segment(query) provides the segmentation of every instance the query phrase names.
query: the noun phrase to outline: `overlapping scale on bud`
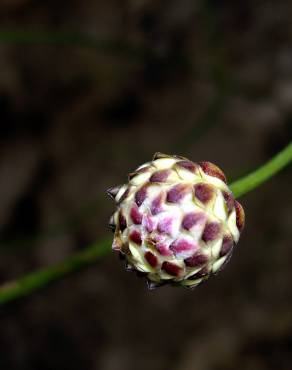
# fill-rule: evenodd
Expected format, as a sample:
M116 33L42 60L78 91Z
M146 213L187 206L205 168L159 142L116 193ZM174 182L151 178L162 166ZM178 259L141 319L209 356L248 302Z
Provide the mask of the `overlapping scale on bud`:
M152 161L141 166L137 170L130 174L128 183L120 186L109 188L108 193L116 202L116 211L110 221L110 227L114 232L113 250L120 252L121 256L125 257L127 270L138 271L141 275L146 277L150 288L155 287L166 283L179 284L189 288L193 288L212 275L222 269L231 256L234 245L238 242L240 234L244 226L244 212L242 206L236 201L227 185L224 173L215 165L209 162L203 162L195 163L183 157L156 153Z

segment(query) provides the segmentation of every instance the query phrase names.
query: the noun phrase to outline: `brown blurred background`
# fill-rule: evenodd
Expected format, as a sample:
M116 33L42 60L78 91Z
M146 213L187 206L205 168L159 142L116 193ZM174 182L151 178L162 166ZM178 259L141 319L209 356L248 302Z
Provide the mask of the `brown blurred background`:
M61 261L90 243L109 235L106 225L114 206L104 193L107 187L124 181L128 172L151 158L155 151L184 155L193 160L210 160L221 166L232 181L269 159L291 139L292 101L292 2L288 0L270 1L199 1L103 0L69 1L1 0L0 8L0 283L16 278L35 269ZM246 229L230 263L220 275L193 291L167 287L148 292L144 281L124 271L116 256L111 254L94 266L54 284L42 291L1 308L0 319L0 370L234 370L292 370L291 168L287 168L263 186L242 198L247 217ZM42 39L42 31L66 33L81 33L95 40L94 44L84 41L54 44ZM23 30L40 39L38 43L28 43L20 37ZM7 42L7 30L18 32L18 43Z

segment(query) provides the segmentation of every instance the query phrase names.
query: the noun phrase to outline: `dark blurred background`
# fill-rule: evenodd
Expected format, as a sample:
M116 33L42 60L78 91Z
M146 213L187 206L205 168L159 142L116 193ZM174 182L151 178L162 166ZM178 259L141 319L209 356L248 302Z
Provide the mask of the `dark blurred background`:
M0 283L17 278L35 269L59 262L87 245L109 234L105 226L114 206L105 194L106 187L124 182L129 171L150 159L155 151L184 155L193 160L210 160L222 167L231 181L264 163L291 140L292 101L292 2L288 0L270 1L208 1L100 0L72 1L0 0ZM263 186L241 198L247 217L247 225L241 241L225 271L193 291L168 287L148 292L144 281L124 271L117 256L110 254L98 263L35 294L2 307L0 315L0 370L7 370L234 370L292 369L291 169L287 168ZM50 41L49 32L53 32L56 43Z

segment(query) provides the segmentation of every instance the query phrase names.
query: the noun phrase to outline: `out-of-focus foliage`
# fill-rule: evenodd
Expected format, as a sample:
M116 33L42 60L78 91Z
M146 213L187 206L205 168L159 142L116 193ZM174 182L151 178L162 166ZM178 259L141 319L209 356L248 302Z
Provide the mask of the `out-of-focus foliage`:
M241 1L133 1L121 2L116 0L60 1L7 0L0 3L0 29L18 32L22 29L38 34L38 30L87 35L100 42L117 40L124 45L136 45L152 52L137 58L126 53L63 45L4 43L0 44L0 240L0 283L12 280L30 271L62 261L103 235L112 208L103 193L110 185L125 182L124 173L146 160L156 151L184 155L195 161L208 160L217 162L233 180L262 164L288 143L291 137L292 89L291 17L292 3L284 0L267 2ZM288 168L258 191L252 192L243 199L248 221L245 232L230 264L220 276L192 293L169 288L149 293L142 282L121 271L115 258L109 258L79 274L29 298L2 308L0 319L0 368L12 370L55 369L160 369L206 370L235 369L288 369L291 363L291 228L289 196L292 171ZM51 238L39 238L33 249L25 242L15 249L13 241L30 240L66 220L97 198L98 206L90 211L91 217L80 218L77 223Z

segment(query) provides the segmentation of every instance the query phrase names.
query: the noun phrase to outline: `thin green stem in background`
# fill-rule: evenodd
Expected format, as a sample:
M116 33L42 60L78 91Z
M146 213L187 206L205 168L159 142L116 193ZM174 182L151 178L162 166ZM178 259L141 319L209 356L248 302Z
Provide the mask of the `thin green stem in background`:
M155 56L155 52L149 48L122 40L100 40L92 36L80 33L45 30L26 30L28 29L8 30L0 29L0 44L31 45L71 46L76 47L93 49L95 51L110 53L126 56L135 60L144 61L146 57ZM77 213L63 220L60 224L51 226L47 230L36 235L31 235L17 238L13 240L0 240L0 249L8 249L11 251L13 247L23 247L28 246L33 247L37 244L43 241L60 235L78 227L85 218L90 218L95 212L100 200L96 200L82 206ZM184 143L188 142L194 144L209 127L207 123L218 122L211 119L216 113L212 105L210 108L192 135L188 132L179 142ZM213 111L210 116L209 110ZM175 144L177 149L179 144Z
M100 40L89 35L73 32L72 33L66 32L42 31L38 30L34 31L26 30L0 30L0 44L15 44L19 45L24 44L54 45L69 46L74 46L82 48L92 48L90 49L106 52L115 53L140 59L145 57L150 51L141 46L122 40Z
M172 151L177 153L182 152L186 153L189 149L193 147L198 140L207 132L221 121L218 118L219 114L223 111L226 106L228 100L228 96L226 95L219 89L216 97L211 101L206 110L202 115L198 121L196 125L191 125L191 127L174 143Z
M106 239L88 247L84 251L77 253L60 263L29 274L17 280L4 284L0 289L0 305L28 295L40 289L45 287L49 284L60 279L69 274L77 271L97 262L102 257L106 255L110 250L110 241ZM252 173L230 185L235 197L242 196L262 184L292 161L292 142L290 144L264 165Z

